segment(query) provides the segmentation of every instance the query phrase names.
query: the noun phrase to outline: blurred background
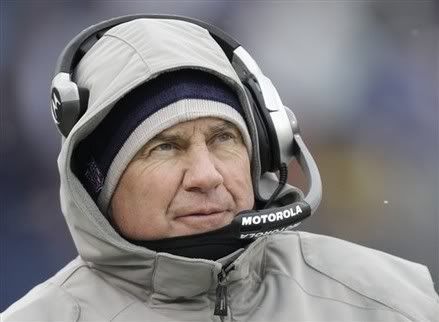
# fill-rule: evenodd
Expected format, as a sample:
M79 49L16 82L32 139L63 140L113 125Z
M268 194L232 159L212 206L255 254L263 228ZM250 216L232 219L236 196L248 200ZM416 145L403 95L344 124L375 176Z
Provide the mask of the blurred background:
M13 1L1 0L1 167L1 218L0 311L4 310L36 285L51 276L77 255L59 206L59 182L56 160L60 144L60 137L51 119L49 107L49 89L56 59L67 42L83 29L90 25L114 16L138 13L161 13L185 15L215 24L236 38L251 54L278 89L284 104L292 108L299 120L303 136L318 164L323 182L323 200L317 213L300 226L301 230L330 235L384 251L428 266L438 291L439 277L439 185L438 20L433 1L153 1ZM288 182L306 188L303 175L292 165Z

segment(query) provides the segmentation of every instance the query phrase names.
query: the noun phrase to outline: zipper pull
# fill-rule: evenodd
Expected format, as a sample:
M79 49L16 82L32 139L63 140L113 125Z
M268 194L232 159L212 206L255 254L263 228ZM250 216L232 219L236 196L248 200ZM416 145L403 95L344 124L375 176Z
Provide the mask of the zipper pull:
M228 314L227 291L227 287L225 281L228 272L234 268L233 264L225 269L223 268L221 271L218 275L218 285L216 291L216 299L215 306L214 315L221 316L227 316Z
M217 286L216 293L216 301L215 306L214 315L221 316L227 316L228 312L227 307L227 286L225 285L220 284Z

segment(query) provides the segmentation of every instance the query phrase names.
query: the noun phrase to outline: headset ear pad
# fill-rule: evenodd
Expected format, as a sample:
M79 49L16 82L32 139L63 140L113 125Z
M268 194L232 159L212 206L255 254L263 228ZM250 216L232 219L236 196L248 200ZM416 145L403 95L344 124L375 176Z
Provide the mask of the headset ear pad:
M74 126L87 109L89 93L88 89L80 88L72 81L61 78L59 80L56 75L55 80L56 84L52 85L51 94L51 108L52 116L59 130L64 137L67 137Z
M270 172L274 172L278 170L280 166L280 155L278 142L276 132L271 119L266 109L257 104L257 102L252 91L245 85L244 87L251 106L252 107L256 125L259 144L259 148L261 167L261 173Z

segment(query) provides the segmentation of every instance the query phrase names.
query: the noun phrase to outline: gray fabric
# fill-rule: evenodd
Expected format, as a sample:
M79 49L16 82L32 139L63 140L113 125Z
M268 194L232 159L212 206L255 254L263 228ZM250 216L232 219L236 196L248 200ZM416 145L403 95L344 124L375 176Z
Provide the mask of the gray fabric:
M288 232L257 240L233 262L235 269L227 276L228 308L229 313L224 321L436 321L439 314L439 300L434 291L428 271L424 266L406 261L396 257L333 238L300 232ZM126 263L113 267L102 267L85 262L79 257L50 280L33 290L24 298L9 308L3 315L4 321L220 321L219 317L212 315L220 263L179 257L166 254L153 254L149 260Z
M127 91L164 70L189 66L213 72L232 84L238 91L242 86L221 51L205 30L181 21L153 21L139 20L121 25L109 31L80 63L78 82L91 90L90 109L74 128L63 144L58 160L61 184L60 194L62 210L78 251L79 256L50 279L32 290L3 313L1 321L221 321L214 313L218 275L223 266L231 262L234 268L227 277L228 314L224 321L433 321L439 316L439 300L426 267L373 250L329 237L297 232L287 232L258 239L246 248L218 261L186 258L152 251L129 243L118 235L71 171L71 157L75 145L95 127L118 99Z

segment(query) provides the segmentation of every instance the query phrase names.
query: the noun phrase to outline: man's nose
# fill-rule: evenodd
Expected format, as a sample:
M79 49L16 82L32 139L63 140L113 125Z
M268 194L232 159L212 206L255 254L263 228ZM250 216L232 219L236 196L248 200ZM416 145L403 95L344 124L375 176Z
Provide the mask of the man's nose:
M183 180L183 187L186 191L203 192L207 192L223 183L223 177L216 167L214 158L206 146L199 146L188 152L187 165Z

